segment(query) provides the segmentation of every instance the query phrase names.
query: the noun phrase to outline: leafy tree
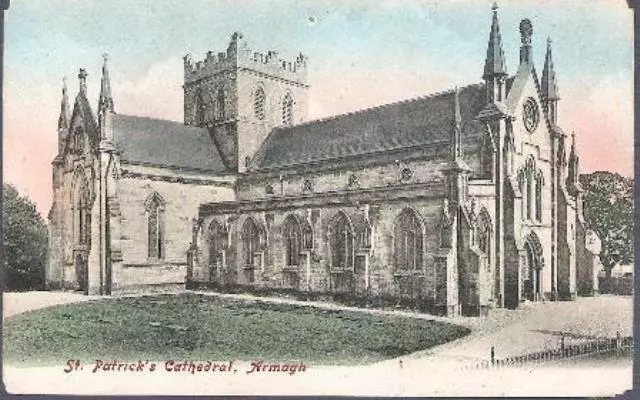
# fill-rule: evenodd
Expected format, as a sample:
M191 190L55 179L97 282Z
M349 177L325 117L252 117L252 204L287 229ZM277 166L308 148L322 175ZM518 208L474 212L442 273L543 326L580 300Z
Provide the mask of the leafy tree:
M634 208L633 179L624 177L619 174L602 171L580 175L580 182L584 190L584 214L589 227L597 233L602 243L601 258L607 277L611 275L611 269L617 264L627 264L633 262L634 236Z
M44 290L45 274L45 266L47 261L48 239L47 228L41 216L37 211L33 202L29 199L20 195L15 187L4 183L3 188L3 261L4 280L6 290Z

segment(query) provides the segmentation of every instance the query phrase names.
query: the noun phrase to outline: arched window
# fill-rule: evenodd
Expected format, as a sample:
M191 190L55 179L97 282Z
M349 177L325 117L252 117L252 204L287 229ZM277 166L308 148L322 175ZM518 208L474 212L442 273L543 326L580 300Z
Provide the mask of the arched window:
M265 93L262 87L258 87L254 94L254 113L255 117L259 120L263 120L265 116Z
M81 127L77 127L74 132L72 139L73 143L73 150L78 154L82 153L84 150L84 137L83 130Z
M395 265L396 269L413 270L422 268L423 252L423 230L422 225L418 217L414 211L410 209L405 209L400 213L395 222L394 231L394 249Z
M161 196L158 193L154 193L149 196L145 202L145 207L147 214L148 238L148 258L160 259L164 258L164 209L165 203Z
M286 219L284 223L283 235L284 237L286 264L288 266L298 266L300 263L300 256L302 241L301 230L299 221L293 215L289 215Z
M217 267L221 266L224 262L223 253L227 246L227 231L223 225L214 220L209 226L207 231L208 239L209 261L209 265Z
M225 94L224 89L220 88L217 93L216 100L216 119L219 120L224 120L225 118Z
M535 215L536 221L541 222L542 220L542 186L543 184L542 175L539 171L536 175L535 184Z
M518 175L518 180L519 188L521 195L521 218L522 220L526 219L527 201L527 194L526 190L527 182L526 175L525 171L521 169Z
M256 222L253 218L249 217L244 223L242 231L243 253L244 263L246 267L258 267L261 261L258 253L261 251L261 230Z
M78 240L80 244L85 244L89 241L87 239L88 233L88 208L86 196L83 192L79 198L77 205L78 209L78 229L79 235Z
M197 125L202 125L205 121L205 113L206 107L205 107L203 95L201 89L197 89L194 101L195 123Z
M367 221L366 220L362 229L361 238L361 246L362 248L367 249L371 248L372 244L371 240L372 230L371 224Z
M293 100L290 94L288 92L283 99L282 108L282 123L287 126L292 124L293 120Z
M302 229L303 243L303 247L305 250L309 250L313 249L314 245L313 231L309 223L304 222Z
M490 220L488 214L484 208L480 213L476 225L476 242L477 246L485 255L489 256L491 249L491 231L492 229Z
M88 185L84 173L80 171L76 173L76 177L74 199L74 206L75 228L74 226L76 244L89 244L90 227L89 192Z
M527 207L526 212L527 210L527 218L528 220L532 220L533 210L534 204L535 206L533 199L533 177L532 177L530 172L525 175L527 176L526 177Z
M330 239L331 256L332 268L337 269L353 269L353 229L350 222L347 217L343 212L339 212L336 216L331 226Z

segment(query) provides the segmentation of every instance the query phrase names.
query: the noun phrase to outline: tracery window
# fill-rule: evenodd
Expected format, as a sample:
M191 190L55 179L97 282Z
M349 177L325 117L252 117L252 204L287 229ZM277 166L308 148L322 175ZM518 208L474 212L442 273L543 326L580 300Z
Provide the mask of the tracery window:
M284 98L282 104L282 121L283 125L287 126L293 124L293 100L290 94L288 92Z
M351 188L355 188L359 187L360 184L359 179L355 174L353 174L349 176L348 183L348 187Z
M209 265L211 266L218 267L222 265L224 261L223 253L227 246L228 236L226 228L215 220L211 222L208 228L208 241Z
M145 202L145 208L147 213L148 247L148 258L162 259L165 256L164 251L164 200L156 193L151 194Z
M89 201L89 193L86 180L84 175L77 175L75 201L75 222L76 242L80 244L89 244L90 224Z
M302 240L301 229L299 221L292 215L289 215L286 219L284 225L283 233L285 245L285 250L286 266L296 266L300 265L300 256Z
M532 221L533 209L535 205L533 199L533 177L529 174L528 173L526 179L527 187L526 185L527 197L527 219Z
M308 193L313 191L313 184L311 180L307 179L306 178L303 182L303 192Z
M216 100L216 119L219 120L224 120L225 118L225 102L226 102L224 89L220 88L217 93Z
M263 120L265 116L265 93L262 87L258 87L254 94L254 114L257 119Z
M250 217L245 222L242 229L243 255L245 267L257 267L260 263L259 253L261 249L261 230L254 219Z
M272 185L271 184L267 184L265 187L265 193L269 195L273 195L274 193L274 189Z
M367 249L371 248L372 243L371 242L372 228L369 222L365 222L361 235L361 247Z
M354 240L353 230L350 222L347 217L343 212L339 212L334 219L331 229L330 243L332 268L337 269L353 269L353 263L354 259L353 250L353 238Z
M476 240L477 246L485 255L489 256L490 252L491 227L491 223L489 219L488 214L484 210L480 212L476 227Z
M206 109L203 96L201 89L198 89L195 96L194 106L195 112L195 125L202 125L205 121L205 113Z
M394 251L395 265L396 269L407 270L413 270L422 268L423 254L423 227L418 217L414 211L407 208L400 213L396 220L394 228Z
M413 179L414 174L412 170L410 168L406 167L407 168L403 168L401 172L401 179L399 179L403 182L407 182Z
M541 173L536 174L535 185L535 215L536 221L541 222L542 220L542 188L543 182Z
M313 249L314 243L313 231L311 227L308 223L304 223L302 229L303 243L303 247L305 250L309 250Z
M72 144L73 150L78 154L82 153L84 150L84 141L83 128L79 127L75 129L74 134L72 138L73 143Z

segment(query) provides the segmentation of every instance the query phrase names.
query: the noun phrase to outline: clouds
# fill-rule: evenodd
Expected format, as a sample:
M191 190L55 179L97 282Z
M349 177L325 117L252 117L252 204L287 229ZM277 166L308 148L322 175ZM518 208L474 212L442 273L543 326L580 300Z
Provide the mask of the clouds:
M144 116L177 121L182 121L183 117L183 60L178 57L173 57L151 66L148 71L140 80L125 80L114 85L114 96L117 100L118 112L126 114Z
M568 132L575 131L577 144L580 154L582 172L589 172L603 170L619 172L630 177L633 173L633 96L633 85L627 74L618 73L599 77L586 77L581 85L571 86L561 94L560 122Z
M480 81L491 19L491 1L457 0L453 2L408 0L382 2L326 0L304 2L289 0L247 1L216 0L170 1L114 1L32 0L12 3L6 24L4 177L37 201L39 211L46 214L51 203L51 162L57 151L56 125L59 111L61 76L68 75L72 101L77 89L76 71L83 66L89 73L89 97L95 110L99 87L101 55L106 50L111 55L109 64L116 112L182 121L182 56L189 51L199 61L207 50L224 51L232 31L242 31L252 49L263 51L277 49L283 57L292 58L301 51L309 57L310 117L317 118L413 97ZM633 169L632 46L632 15L624 1L595 0L588 8L574 1L501 1L500 20L509 73L517 69L519 41L518 22L528 16L534 23L534 62L541 73L546 35L554 38L554 57L561 93L560 120L566 132L576 131L583 171L606 169L629 175ZM316 17L315 23L309 23L309 16Z

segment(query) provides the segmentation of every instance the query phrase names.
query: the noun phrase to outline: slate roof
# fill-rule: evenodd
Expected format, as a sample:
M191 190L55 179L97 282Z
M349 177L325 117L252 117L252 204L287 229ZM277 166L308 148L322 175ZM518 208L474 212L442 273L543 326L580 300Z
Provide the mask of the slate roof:
M372 108L288 127L278 128L272 131L254 158L250 169L258 171L272 170L302 164L329 160L425 145L448 141L454 128L455 112L454 90L448 91ZM481 124L472 121L485 104L485 87L483 83L459 88L459 97L464 136L482 133L484 128Z
M113 118L113 125L115 145L120 152L121 161L193 170L212 173L227 172L225 167L218 151L207 129L189 126L178 122L134 116L115 114Z

